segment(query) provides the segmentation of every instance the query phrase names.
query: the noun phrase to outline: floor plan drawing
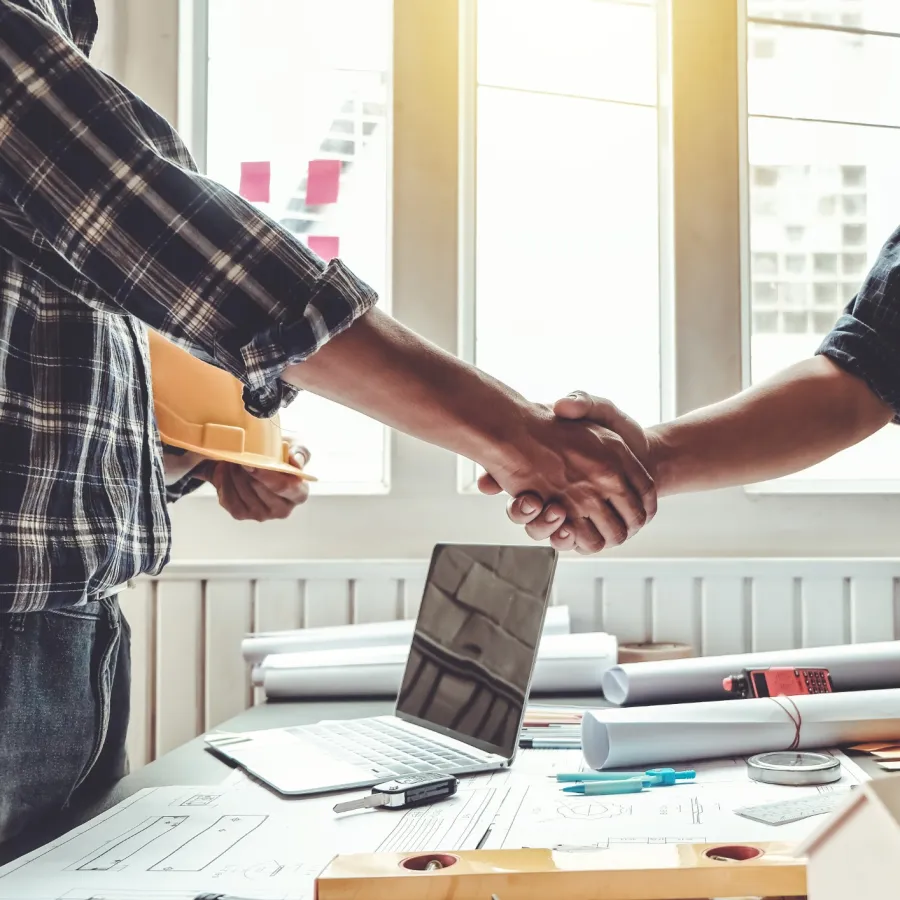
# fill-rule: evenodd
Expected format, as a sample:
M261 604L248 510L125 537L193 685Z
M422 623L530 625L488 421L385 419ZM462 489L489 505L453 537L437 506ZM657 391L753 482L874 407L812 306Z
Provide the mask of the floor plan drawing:
M196 793L174 802L173 805L188 807L206 807L216 805L222 795L219 793Z
M564 844L553 845L550 849L557 852L574 853L591 853L597 850L604 850L616 845L643 845L676 844L695 842L705 843L707 839L703 836L693 836L689 838L674 836L668 837L638 838L608 838L589 844L568 845ZM531 848L535 850L544 848Z
M60 895L56 900L188 900L184 891L151 890L147 891L140 889L107 889L103 888L93 889L75 888Z
M448 846L453 847L477 844L485 830L485 820L491 809L499 807L501 797L496 789L478 789L465 792L461 807L451 823L446 820L440 805L425 806L408 810L397 823L386 840L377 847L378 852L410 852L423 845Z
M191 837L175 850L157 863L149 867L149 871L184 872L200 872L220 858L240 841L262 825L269 817L265 815L236 815L221 817L212 825L200 833Z
M260 900L313 900L314 880L337 853L371 853L383 848L412 853L456 849L475 849L497 813L506 789L501 786L471 790L461 786L456 795L441 803L402 811L370 809L342 816L334 815L334 795L287 801L257 785L239 783L226 788L164 787L147 789L44 847L0 869L0 900L190 900L208 894Z
M560 803L557 809L557 814L564 819L606 819L631 814L631 807L611 802L602 802L602 798L589 797Z
M106 871L121 870L130 859L155 842L169 834L187 821L187 816L167 816L147 819L95 854L71 867L80 871Z

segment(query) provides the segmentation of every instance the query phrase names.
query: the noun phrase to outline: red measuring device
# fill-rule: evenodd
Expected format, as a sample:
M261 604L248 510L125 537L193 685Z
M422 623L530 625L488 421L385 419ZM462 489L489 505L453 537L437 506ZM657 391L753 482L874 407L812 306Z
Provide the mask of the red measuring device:
M741 673L723 679L723 687L729 694L742 699L753 698L828 693L833 691L829 669L823 668L768 667L757 669L744 669Z

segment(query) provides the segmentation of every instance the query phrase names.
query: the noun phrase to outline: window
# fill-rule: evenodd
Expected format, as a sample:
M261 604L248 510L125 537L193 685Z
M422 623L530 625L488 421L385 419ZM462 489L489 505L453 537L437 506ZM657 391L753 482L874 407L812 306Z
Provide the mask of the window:
M208 4L207 174L242 194L326 260L338 255L380 293L382 306L389 307L388 254L388 155L390 124L390 65L392 4L386 0L216 0ZM282 414L283 427L314 450L310 467L326 490L360 492L384 490L388 482L386 429L374 421L312 395L303 395Z
M546 0L473 0L478 62L470 88L477 113L463 128L475 128L474 154L466 163L473 173L472 270L468 274L465 325L476 363L532 399L550 401L578 387L606 392L643 423L657 422L660 415L659 137L657 123L657 20L653 3L554 0L550 16Z
M376 288L397 316L430 339L484 367L535 400L548 400L577 386L608 397L645 423L711 403L813 352L859 287L900 210L900 111L889 88L900 80L900 3L884 0L216 0L134 0L158 10L189 9L210 31L193 46L191 69L176 85L209 112L188 110L210 175L240 189L243 163L268 163L270 197L252 202L326 254L333 249ZM233 546L248 556L426 557L437 540L517 540L502 512L502 501L472 496L472 469L445 453L393 434L388 457L385 428L312 397L301 397L285 418L310 443L320 491L376 496L318 498L289 522L236 531ZM681 513L661 516L626 552L647 556L828 553L890 552L886 505L853 494L897 489L895 429L801 477L757 488L764 492L847 493L840 497L748 499L740 489L674 501ZM151 95L159 59L167 59L172 30L160 27L155 44L129 39L128 73L148 73L138 92ZM338 162L338 201L308 203L309 163L333 173ZM174 513L203 532L211 504L187 504ZM258 187L261 167L248 166L246 188ZM869 528L834 529L836 518Z
M750 371L753 382L811 354L858 289L875 255L899 221L900 181L895 163L900 149L900 112L884 87L900 79L900 5L871 0L747 0L748 68L747 72L750 274ZM895 479L900 433L892 426L865 442L789 480L793 482L840 482ZM763 37L775 44L775 53L754 53ZM774 300L757 288L774 280L779 287ZM805 230L801 245L808 262L800 265L797 228ZM762 194L770 203L766 209L757 198ZM890 34L865 34L866 29Z
M746 0L748 14L751 20L773 19L799 23L805 22L854 29L895 32L900 31L900 9L896 4L879 0Z

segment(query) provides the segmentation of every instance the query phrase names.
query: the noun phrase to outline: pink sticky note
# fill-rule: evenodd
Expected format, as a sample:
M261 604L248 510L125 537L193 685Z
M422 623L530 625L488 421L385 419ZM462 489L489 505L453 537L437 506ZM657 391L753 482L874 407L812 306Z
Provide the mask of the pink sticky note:
M249 162L241 163L241 171L239 192L242 197L251 202L270 202L271 163L267 162Z
M306 194L306 204L312 206L337 202L338 196L341 164L339 160L324 159L309 161Z
M326 262L339 256L339 238L331 236L311 235L308 238L308 245L310 249Z

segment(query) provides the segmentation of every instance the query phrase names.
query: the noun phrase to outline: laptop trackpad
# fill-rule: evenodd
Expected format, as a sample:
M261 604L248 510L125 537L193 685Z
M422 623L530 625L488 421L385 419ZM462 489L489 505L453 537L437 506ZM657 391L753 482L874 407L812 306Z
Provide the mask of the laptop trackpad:
M374 780L375 774L355 765L330 757L313 743L293 737L288 740L254 741L228 748L231 757L258 778L285 794L333 790L346 786L357 785L368 779Z

